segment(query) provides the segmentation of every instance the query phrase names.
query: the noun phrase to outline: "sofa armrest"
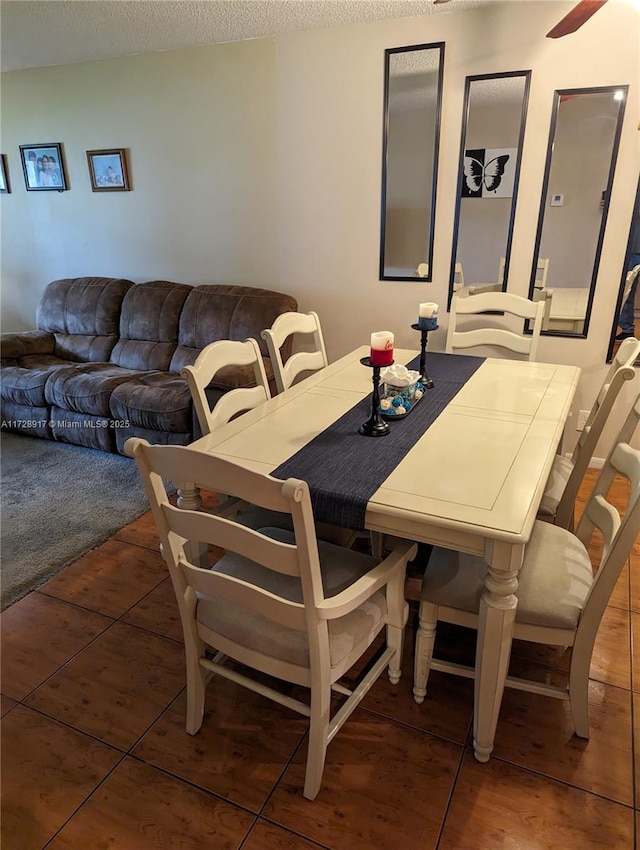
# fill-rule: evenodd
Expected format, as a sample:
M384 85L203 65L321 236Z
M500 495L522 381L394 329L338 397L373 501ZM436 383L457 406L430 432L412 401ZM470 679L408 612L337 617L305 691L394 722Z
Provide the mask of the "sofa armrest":
M40 355L55 354L55 335L47 331L34 330L25 332L3 333L0 337L0 351L2 359L15 359L29 355Z

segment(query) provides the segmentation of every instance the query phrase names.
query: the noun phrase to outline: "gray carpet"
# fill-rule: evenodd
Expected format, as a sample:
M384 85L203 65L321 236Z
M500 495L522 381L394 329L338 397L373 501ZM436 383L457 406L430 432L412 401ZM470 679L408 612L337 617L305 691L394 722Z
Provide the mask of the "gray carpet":
M124 525L138 517L148 509L148 504L135 462L125 457L61 443L3 432L1 440L0 466L1 474L0 554L1 558L0 582L2 610L59 572L67 565L103 542Z

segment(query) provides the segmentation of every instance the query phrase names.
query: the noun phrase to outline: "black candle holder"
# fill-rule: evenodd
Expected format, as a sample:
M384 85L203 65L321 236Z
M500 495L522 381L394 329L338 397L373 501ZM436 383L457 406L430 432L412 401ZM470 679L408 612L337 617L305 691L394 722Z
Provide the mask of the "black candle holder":
M430 328L426 328L417 323L411 325L412 329L421 331L421 349L419 365L420 376L419 380L425 387L430 389L434 387L434 381L427 375L425 362L426 358L427 338L429 331L437 329L438 325L434 323L434 327Z
M369 419L358 428L359 433L366 436L383 436L390 433L390 427L381 417L379 412L380 400L379 392L380 374L380 366L372 364L370 357L365 357L360 359L361 364L373 369L372 377L373 385L371 408L371 415ZM389 365L393 364L393 359Z

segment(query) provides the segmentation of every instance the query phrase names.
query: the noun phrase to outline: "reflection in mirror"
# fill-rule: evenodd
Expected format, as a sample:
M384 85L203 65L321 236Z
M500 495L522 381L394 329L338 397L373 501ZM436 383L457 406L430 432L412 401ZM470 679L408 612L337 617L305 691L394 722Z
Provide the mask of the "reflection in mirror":
M380 267L380 280L412 280L419 278L431 280L434 222L443 74L444 42L385 50L385 78Z
M449 293L449 304L453 292L460 288L456 269L462 267L469 291L506 290L521 157L531 71L518 71L499 74L466 77L463 121Z
M547 334L586 336L588 328L604 233L626 98L627 86L555 91L554 104L538 225L529 297L546 297L548 311L543 331ZM546 285L537 280L537 257L548 258Z
M624 265L611 336L607 360L611 361L615 355L622 341L630 335L640 338L640 181L639 179L629 233ZM640 359L635 365L640 366Z

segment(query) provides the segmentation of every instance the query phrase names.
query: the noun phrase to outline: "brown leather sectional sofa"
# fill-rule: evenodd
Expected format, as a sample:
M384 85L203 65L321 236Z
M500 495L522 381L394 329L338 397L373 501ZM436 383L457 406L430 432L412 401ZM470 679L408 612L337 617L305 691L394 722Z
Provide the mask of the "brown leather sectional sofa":
M158 444L187 444L200 435L187 384L179 375L183 366L193 363L203 347L216 340L255 338L261 347L268 377L273 374L266 346L260 335L280 313L298 309L294 297L265 289L217 284L193 286L165 281L136 284L124 279L86 277L53 281L46 288L37 311L38 330L1 335L1 428L123 454L126 440L134 435ZM253 385L253 370L237 366L218 373L208 391L212 405L229 388Z

